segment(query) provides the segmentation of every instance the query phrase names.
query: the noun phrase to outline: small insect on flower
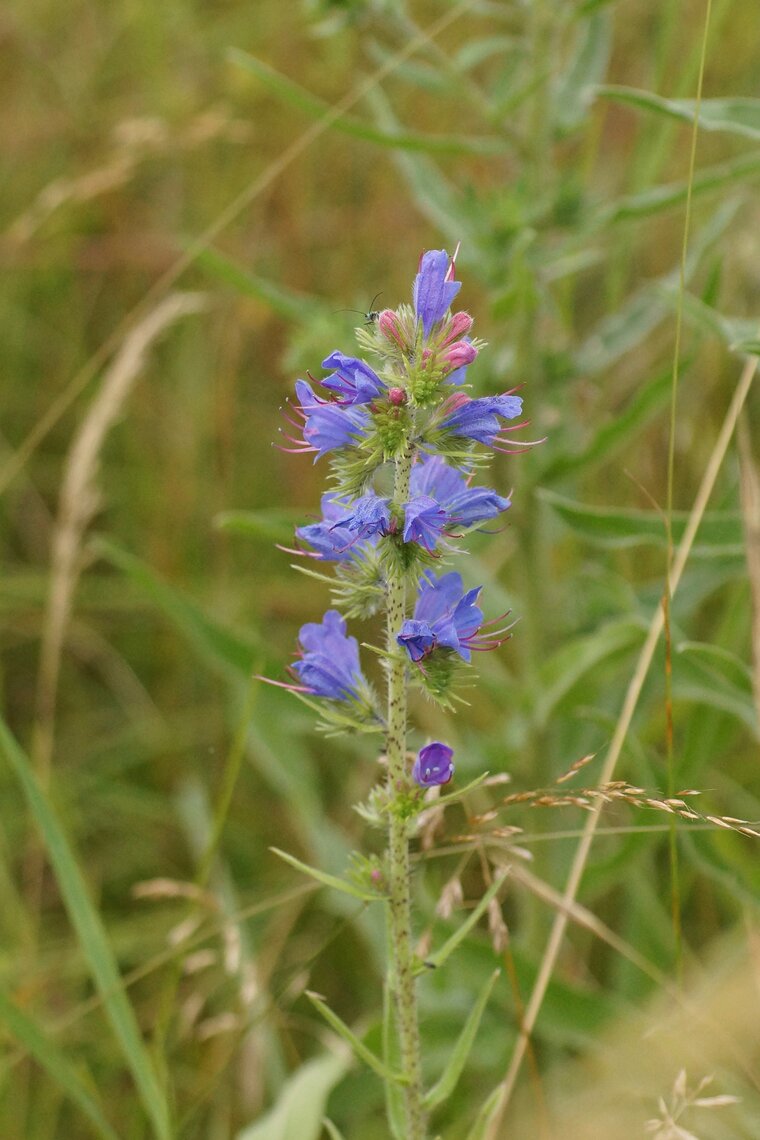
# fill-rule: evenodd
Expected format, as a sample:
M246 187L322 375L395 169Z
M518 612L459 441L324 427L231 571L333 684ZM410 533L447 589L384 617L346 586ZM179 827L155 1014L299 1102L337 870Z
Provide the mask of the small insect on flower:
M365 312L351 308L347 308L336 310L339 312L353 312L363 316L365 324L372 325L376 323L380 315L380 310L374 310L373 306L378 297L382 296L382 292L377 292L373 298L370 304L369 310Z

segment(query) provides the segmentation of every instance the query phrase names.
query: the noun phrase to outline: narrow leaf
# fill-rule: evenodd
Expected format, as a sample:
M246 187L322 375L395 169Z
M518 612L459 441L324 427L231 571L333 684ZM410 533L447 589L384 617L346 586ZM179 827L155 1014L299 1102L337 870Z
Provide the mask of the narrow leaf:
M650 92L624 86L600 85L595 90L599 96L630 105L640 109L668 116L693 124L698 112L699 129L710 131L721 131L736 134L756 140L760 139L760 99L737 97L702 99L699 105L692 99L668 99Z
M327 119L332 128L365 141L393 148L442 154L465 154L494 155L503 153L509 146L503 138L490 137L430 135L400 130L386 131L345 113L336 118L331 106L260 59L233 47L228 53L231 60L257 77L280 97L316 119Z
M246 640L209 619L196 603L162 580L146 563L107 540L99 538L89 545L98 555L122 571L137 587L141 589L187 638L199 652L202 658L215 666L250 676L255 661L261 652L252 640Z
M589 506L547 490L539 492L541 497L573 531L590 541L614 548L624 548L648 545L664 548L668 542L664 521L658 512L629 508ZM743 536L741 514L737 511L715 511L704 514L700 525L699 538L692 551L694 557L742 556L743 550ZM688 512L674 511L672 517L673 542L679 542L688 522Z
M324 885L363 901L376 901L384 896L377 893L371 892L349 882L315 868L301 861L295 857L275 847L270 847L271 851L293 867Z
M0 990L0 1018L8 1031L28 1052L90 1120L100 1134L108 1140L119 1140L118 1135L107 1121L103 1113L101 1103L80 1076L62 1049L48 1038L36 1023L23 1012Z
M496 980L501 972L496 969L490 976L477 1001L467 1018L442 1075L437 1083L426 1094L424 1102L427 1109L432 1110L447 1099L454 1090L470 1054L481 1019Z
M326 310L323 304L309 295L288 289L254 273L234 261L216 249L208 248L199 253L195 258L196 264L245 295L254 297L264 303L276 313L288 320L298 324L304 324Z
M326 1055L305 1062L285 1083L273 1108L256 1122L237 1133L236 1140L318 1140L324 1121L324 1112L329 1094L344 1076L350 1064L350 1056ZM334 1129L331 1135L339 1137L339 1133Z
M418 972L424 971L426 967L439 967L447 960L469 933L485 912L490 902L496 895L501 888L508 875L508 870L494 881L464 922L458 929L438 950L427 956L424 963L420 964Z
M4 723L0 719L0 747L21 785L31 813L40 831L68 913L77 934L81 949L101 997L104 1009L134 1080L144 1108L152 1124L154 1135L161 1140L170 1140L168 1106L147 1051L132 1007L126 995L106 932L57 815L37 779L27 758Z
M380 1058L376 1056L330 1008L318 994L309 990L305 991L307 997L328 1023L350 1046L354 1053L385 1081L389 1081L400 1084L406 1083L403 1074L391 1071Z

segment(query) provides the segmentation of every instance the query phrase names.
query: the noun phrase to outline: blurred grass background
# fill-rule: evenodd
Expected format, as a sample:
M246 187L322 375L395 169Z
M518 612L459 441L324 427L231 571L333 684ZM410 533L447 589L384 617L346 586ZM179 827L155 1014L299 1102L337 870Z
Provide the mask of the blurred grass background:
M3 150L0 328L4 365L0 466L4 552L2 687L4 716L63 827L128 988L141 1036L114 1031L104 951L75 923L62 862L48 855L53 825L25 799L12 765L2 771L3 1060L0 1135L10 1140L107 1135L66 1080L93 1098L118 1137L169 1135L185 1138L279 1137L266 1111L284 1094L314 1108L329 1091L329 1114L347 1138L386 1136L379 1081L343 1062L318 1070L309 1092L287 1081L329 1041L302 991L318 989L369 1042L377 1039L384 944L380 916L310 886L268 852L273 843L340 875L352 849L378 849L352 807L378 778L372 742L315 737L309 715L286 694L258 689L250 674L283 675L300 625L319 616L329 597L274 547L317 508L324 470L272 448L293 381L337 346L350 353L357 310L407 300L420 250L461 244L462 300L490 345L471 373L478 394L520 386L541 449L495 460L488 482L515 495L506 530L472 540L461 570L473 585L485 581L489 617L509 608L521 618L512 643L479 663L481 681L456 719L417 703L415 743L431 732L457 745L459 779L508 770L515 791L547 786L584 754L604 751L664 579L669 405L691 130L688 104L632 106L612 84L681 100L695 96L706 6L693 0L441 4L400 0L113 3L11 2L0 17L0 134ZM751 509L757 396L749 396L743 454L731 448L672 611L674 763L668 774L663 653L651 670L617 774L648 789L699 788L702 812L760 820L757 750L757 520ZM713 0L704 82L708 116L698 139L675 429L674 533L692 503L743 364L733 345L757 341L760 130L757 96L760 68L753 6ZM579 900L666 975L720 959L720 946L747 962L747 1000L756 1005L757 842L726 830L679 827L680 959L672 926L665 817L617 808L605 816ZM553 1135L605 1033L628 1033L626 1016L664 988L596 935L573 924L539 1022L517 1135ZM464 1138L487 1091L502 1077L555 911L521 883L507 891L508 956L464 1082L439 1122L440 1135ZM431 1079L497 958L485 927L421 988ZM470 901L481 892L486 861L511 858L487 831L451 852L468 823L452 813L418 879L420 930L441 941L452 924L433 913L444 882L458 876ZM703 1069L743 1103L699 1118L699 1136L760 1136L757 1018L729 1057L713 1058L709 1027L688 1031L706 1045ZM111 410L88 471L75 447L124 350L172 289L202 295L202 308L168 317ZM523 827L534 873L561 891L584 813L509 808L493 824ZM638 1135L686 1061L673 1050L672 1064L618 1096L622 1136ZM152 1117L149 1080L138 1096L141 1051L158 1076ZM345 98L347 115L328 125L324 111Z

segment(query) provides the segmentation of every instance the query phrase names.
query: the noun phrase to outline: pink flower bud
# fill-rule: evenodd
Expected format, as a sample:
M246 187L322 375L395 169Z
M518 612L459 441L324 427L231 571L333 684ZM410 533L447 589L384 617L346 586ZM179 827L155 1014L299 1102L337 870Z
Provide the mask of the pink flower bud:
M388 396L389 402L396 407L403 405L407 402L407 392L402 388L398 387L389 388Z
M444 346L449 345L465 336L470 330L473 324L473 318L467 313L463 311L459 311L452 316L445 329L445 336L442 342Z
M397 313L389 308L381 312L377 320L377 324L380 331L386 339L394 341L404 351L406 347L400 323Z
M470 343L464 340L460 340L446 348L443 357L452 370L471 364L477 356L477 349Z

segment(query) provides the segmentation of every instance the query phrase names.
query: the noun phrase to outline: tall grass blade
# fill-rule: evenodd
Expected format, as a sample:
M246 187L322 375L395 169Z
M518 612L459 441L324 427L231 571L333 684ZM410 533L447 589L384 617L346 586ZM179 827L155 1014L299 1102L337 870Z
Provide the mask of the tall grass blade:
M0 719L0 748L21 785L31 813L39 828L67 910L78 937L80 947L101 997L105 1011L133 1079L157 1140L172 1140L166 1095L160 1086L131 1005L125 994L121 977L102 921L90 898L89 891L57 815L34 774L28 759L5 724Z

